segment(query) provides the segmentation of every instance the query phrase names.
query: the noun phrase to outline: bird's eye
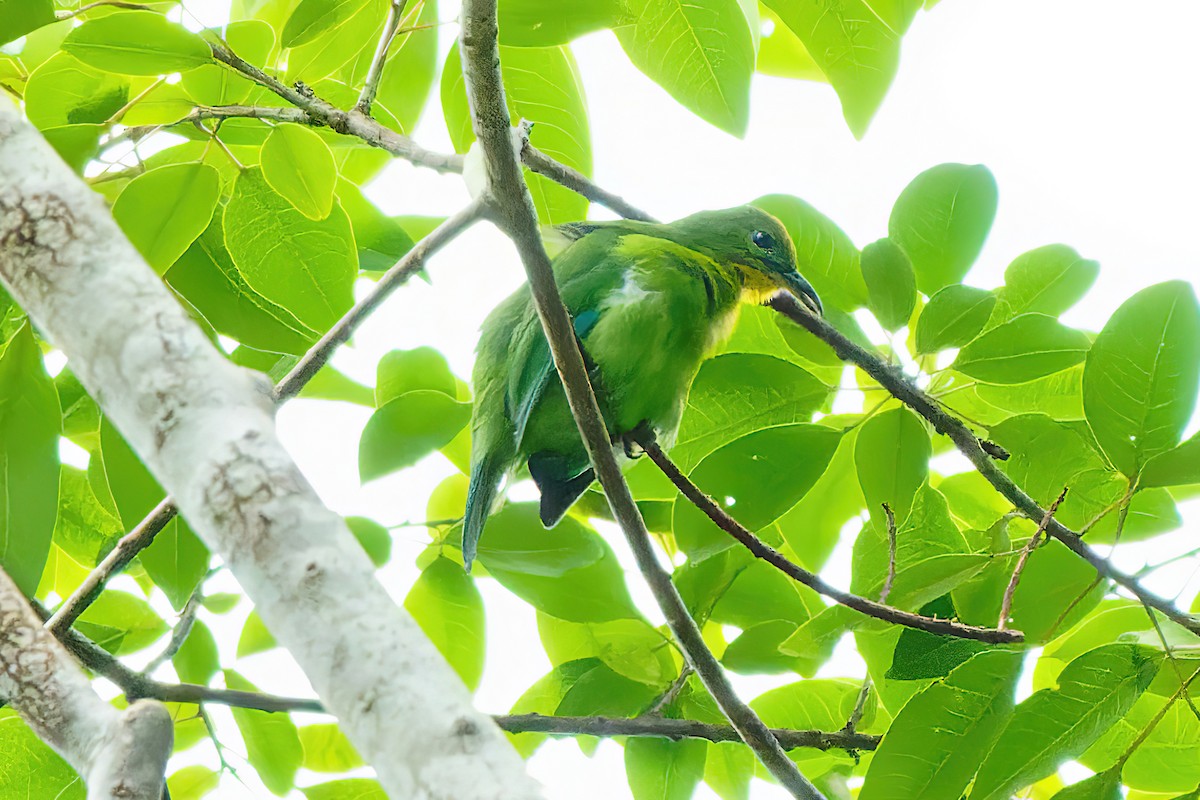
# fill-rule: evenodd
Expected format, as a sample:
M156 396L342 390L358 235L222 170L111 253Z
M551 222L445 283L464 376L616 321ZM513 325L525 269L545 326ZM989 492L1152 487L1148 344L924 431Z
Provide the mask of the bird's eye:
M761 249L769 251L774 249L776 245L774 238L769 234L761 230L757 230L751 233L751 240L753 244Z

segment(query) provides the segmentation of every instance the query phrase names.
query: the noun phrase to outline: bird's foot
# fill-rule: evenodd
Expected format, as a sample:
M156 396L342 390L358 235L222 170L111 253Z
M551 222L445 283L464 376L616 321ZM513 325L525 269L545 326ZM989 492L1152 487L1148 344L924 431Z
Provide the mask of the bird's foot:
M620 437L626 457L632 459L640 458L645 452L642 442L651 443L656 440L656 435L649 421L644 420L632 430Z

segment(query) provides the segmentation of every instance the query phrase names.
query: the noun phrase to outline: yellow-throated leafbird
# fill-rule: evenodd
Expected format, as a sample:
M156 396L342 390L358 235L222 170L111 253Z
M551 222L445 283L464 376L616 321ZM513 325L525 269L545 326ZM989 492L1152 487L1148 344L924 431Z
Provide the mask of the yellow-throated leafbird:
M673 440L692 381L702 362L731 333L741 303L761 303L783 289L820 312L818 294L798 270L795 247L782 223L755 207L743 206L724 210L701 212L666 225L631 221L573 223L558 229L570 242L553 261L554 274L585 357L603 416L616 448L629 452L629 434L648 428L666 446ZM547 528L555 525L590 484L594 477L526 284L500 304L483 323L473 375L475 401L472 422L471 474L463 530L463 557L469 570L501 481L525 464L541 493L540 516Z

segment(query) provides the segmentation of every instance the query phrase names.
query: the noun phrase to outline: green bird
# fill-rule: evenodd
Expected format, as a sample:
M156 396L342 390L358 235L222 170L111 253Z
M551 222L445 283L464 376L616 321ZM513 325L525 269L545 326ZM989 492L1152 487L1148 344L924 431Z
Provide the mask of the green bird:
M702 362L731 334L741 303L761 303L783 289L820 313L822 307L814 289L797 269L795 248L784 226L775 217L748 205L724 210L701 212L666 225L632 221L574 223L558 228L570 243L553 260L554 275L582 348L605 422L619 455L634 456L630 434L649 428L665 447L673 441L692 381ZM595 478L534 307L528 284L502 302L483 322L474 371L471 472L463 528L463 558L469 571L502 480L524 465L540 490L540 517L545 527L553 527Z

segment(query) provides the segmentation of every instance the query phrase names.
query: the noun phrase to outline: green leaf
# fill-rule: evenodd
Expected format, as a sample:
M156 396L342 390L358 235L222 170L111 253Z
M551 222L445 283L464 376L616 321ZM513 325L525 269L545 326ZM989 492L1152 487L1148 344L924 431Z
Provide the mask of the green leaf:
M817 291L826 305L848 312L867 304L868 293L859 264L860 254L850 238L828 218L804 201L793 196L776 194L759 197L752 204L775 216L784 224L795 245L799 270Z
M1174 486L1196 483L1200 483L1200 434L1197 434L1173 449L1156 455L1147 462L1139 477L1139 487Z
M988 331L962 348L953 365L955 369L969 376L988 383L1009 384L1022 383L1065 370L1083 361L1092 343L1084 332L1061 325L1055 318L1044 314L1030 313L1021 315Z
M368 271L382 272L392 268L413 246L414 240L397 219L385 215L363 195L360 189L352 183L343 179L338 182L337 197L350 219L358 252L359 268Z
M305 216L314 221L324 220L332 211L337 180L337 170L331 150L321 137L306 127L291 122L275 126L262 146L261 157L262 174L268 184Z
M888 4L879 0L836 0L819 4L810 0L764 0L764 4L774 11L800 40L839 95L846 121L856 138L862 138L894 78L899 60L900 38L904 28L880 12Z
M432 347L419 347L411 350L393 350L383 356L378 363L375 394L377 406L381 407L409 392L423 390L440 392L453 399L457 396L457 381L443 355Z
M176 609L180 610L208 571L209 551L182 518L172 519L155 537L152 544L139 553L139 560L155 583L166 595ZM101 426L101 449L105 476L126 530L133 529L166 495L107 417L103 418Z
M129 593L112 590L106 590L85 610L76 623L77 630L114 655L124 655L141 650L155 643L169 630L168 625L157 615L146 601Z
M999 292L1001 317L1005 319L1025 313L1039 313L1057 316L1067 310L1082 298L1095 282L1099 272L1098 262L1081 258L1075 250L1065 245L1057 244L1041 247L1018 256L1007 268L1005 274L1005 285Z
M120 520L106 509L97 499L86 472L62 464L59 484L58 513L53 536L54 543L83 566L93 567L112 547L125 532Z
M755 698L750 705L768 726L801 730L838 730L844 726L852 713L861 687L858 682L848 679L812 679L792 683L768 691ZM869 703L864 709L863 725L870 725L874 715L875 703Z
M671 450L672 457L686 473L710 453L739 437L765 428L809 422L830 395L830 389L804 369L774 357L755 354L733 353L719 356L704 363L692 384L676 441Z
M958 800L1011 713L1015 686L1021 665L1021 654L1003 651L983 652L958 667L944 679L934 683L906 704L893 721L869 766L858 800Z
M754 45L745 15L736 0L627 0L623 24L614 31L633 64L681 103L706 121L736 136L744 136L749 120L749 88L755 60Z
M1050 541L1031 554L1013 597L1012 627L1023 632L1028 641L1035 643L1047 640L1068 629L1092 610L1104 595L1106 586L1097 582L1095 570L1058 541ZM997 616L991 616L986 624L993 624Z
M287 714L271 713L256 710L233 708L232 712L247 749L247 759L257 772L266 787L277 796L283 796L292 790L296 772L302 763L303 751L296 727ZM233 670L225 670L225 681L227 688L245 691L259 691L256 687Z
M1137 475L1148 460L1175 447L1193 411L1200 374L1200 311L1191 285L1183 280L1153 285L1133 295L1111 317L1089 351L1083 377L1083 394L1086 417L1101 447L1113 465L1130 477Z
M634 800L689 800L704 774L707 746L702 740L688 739L676 741L654 738L631 738L626 742L624 757L629 784Z
M320 784L300 789L308 800L388 800L387 794L379 783L373 779L361 778L350 778Z
M170 793L171 800L198 800L218 787L220 780L220 775L207 767L199 765L191 765L180 769L173 773L167 780L167 786Z
M897 523L903 523L912 505L914 496L926 479L932 448L928 433L921 421L907 408L895 408L868 419L859 431L855 448L855 459L860 485L872 518L883 519L882 504L887 502L893 510Z
M113 216L126 235L155 271L163 275L209 225L220 195L220 178L216 169L201 163L170 165L151 170L135 178L122 191L113 207Z
M207 685L209 681L220 669L219 654L215 640L210 630L202 620L195 620L183 644L172 659L172 663L181 681L194 684Z
M39 800L44 797L59 800L85 800L86 787L75 770L37 736L12 708L1 708L0 713L0 787L20 787L12 800Z
M821 476L837 448L842 432L818 425L798 424L764 429L746 435L722 447L705 458L689 475L692 481L731 513L749 530L757 531L773 522L795 505ZM702 560L726 549L738 546L735 540L719 528L686 498L681 496L675 501L673 527L678 544L693 560Z
M149 11L126 11L91 19L69 33L62 45L63 50L87 64L101 70L130 75L153 75L186 71L213 61L209 45L198 35L188 31L177 23L170 22L161 14Z
M234 263L225 245L222 218L214 216L209 226L191 245L166 273L165 280L177 292L219 332L255 349L297 355L305 353L319 338L320 334L283 307L269 300L251 287Z
M470 419L471 409L469 403L459 403L440 391L418 390L406 393L380 407L369 419L362 433L359 452L359 468L361 480L366 482L417 463L420 459L449 443L464 427Z
M43 129L42 134L62 159L77 173L82 173L86 165L99 153L99 137L105 130L105 126L94 124L79 124Z
M786 78L800 79L826 83L828 80L803 43L778 15L760 2L758 10L763 27L759 47L756 69L759 73Z
M258 653L267 651L276 647L277 643L274 637L266 627L258 613L253 611L247 617L238 641L236 653L237 657L241 658Z
M522 47L542 47L566 44L589 32L614 27L620 20L624 12L621 0L594 0L584 3L563 4L556 0L504 0L499 4L498 13L501 44Z
M1066 787L1054 794L1051 800L1121 800L1123 796L1121 789L1121 770L1110 770L1096 775Z
M917 293L913 268L904 250L889 239L883 238L865 247L862 252L860 266L868 291L868 307L886 330L895 331L907 324L915 306Z
M357 262L354 240L348 217L337 205L327 219L318 222L307 218L271 189L259 169L251 169L240 174L223 215L225 242L233 261L248 284L265 298L283 307L309 327L318 331L326 331L352 306Z
M41 65L31 74L25 89L25 111L31 123L43 130L68 125L103 124L130 100L130 84L127 78L93 69L66 53L59 52Z
M709 743L705 769L704 780L722 800L749 800L751 779L754 775L756 760L751 751L739 742Z
M376 567L381 567L390 560L392 540L388 529L373 520L363 517L346 517L345 521L350 530Z
M935 490L924 485L917 494L910 513L902 522L898 519L895 580L887 604L903 608L918 608L948 592L977 573L988 564L990 556L961 533L951 520L945 499ZM888 571L889 553L888 539L882 514L874 515L858 535L853 547L851 591L863 597L878 598Z
M61 422L58 399L53 383L47 374L31 327L27 322L0 352L0 566L27 596L33 595L47 560L56 523L60 472L58 445Z
M938 165L918 175L904 190L896 202L889 221L889 237L905 250L913 263L918 289L931 296L946 286L960 282L977 258L993 222L998 200L995 179L986 167L950 163Z
M1127 487L1127 481L1112 470L1097 451L1087 428L1077 423L1058 422L1040 414L1027 414L1010 418L989 429L990 438L1005 448L1011 455L1002 466L1010 477L1043 505L1049 505L1066 486L1071 488L1055 517L1068 526L1078 528L1088 523L1123 497Z
M0 44L5 44L21 37L41 27L55 22L56 18L53 0L0 0Z
M353 5L349 16L321 32L317 37L298 45L293 45L287 60L286 83L301 80L311 85L331 76L345 65L350 64L353 73L353 66L363 54L373 54L386 16L389 4L388 0L361 0Z
M901 632L893 654L892 663L886 674L887 679L905 681L944 677L975 655L988 649L982 642L951 636L934 634L924 631L905 627ZM944 596L922 607L921 614L951 619L957 616L951 597Z
M438 558L425 568L404 601L404 607L409 611L425 633L472 691L477 688L483 672L485 656L485 619L482 599L471 577L465 573L462 566L447 558Z
M1137 645L1115 644L1096 649L1072 661L1059 676L1058 688L1039 691L1019 705L981 767L970 796L971 800L994 800L1011 796L1012 792L1051 774L1063 762L1081 754L1115 722L1123 716L1148 686L1159 668L1161 656Z
M316 39L331 29L343 23L361 9L365 4L364 0L301 0L289 17L283 28L281 41L283 48L291 48L300 46Z
M585 658L597 658L619 674L650 686L665 688L678 673L671 654L671 644L662 633L640 619L623 619L593 623L578 623L562 620L540 612L537 619L539 633L544 649L552 664L557 665Z
M603 538L571 517L564 518L553 530L546 530L539 521L536 503L517 503L508 505L490 518L479 546L478 558L490 575L512 592L547 614L573 622L602 622L616 619L641 618L625 587L623 571Z
M975 338L987 322L997 301L995 293L959 284L952 284L936 292L919 316L916 331L916 350L918 354L927 354L950 348L960 347Z
M303 767L317 772L342 773L363 766L364 762L338 725L334 723L308 725L298 729L298 733L303 749Z
M530 143L558 161L589 176L592 172L592 149L589 120L580 77L574 57L567 47L519 48L501 46L500 57L508 110L514 122L523 119L534 123ZM448 54L441 81L441 101L451 141L457 152L466 152L474 138L457 44ZM586 199L540 175L528 174L527 179L540 222L544 224L560 224L584 219L588 206Z

